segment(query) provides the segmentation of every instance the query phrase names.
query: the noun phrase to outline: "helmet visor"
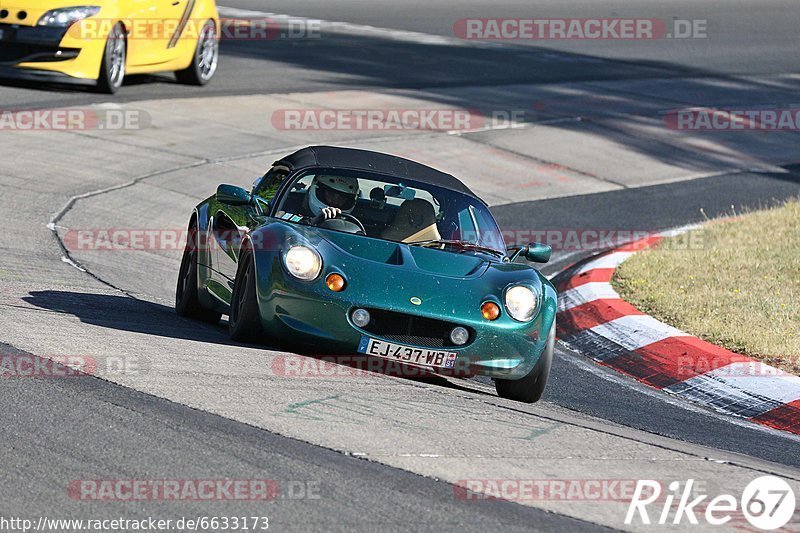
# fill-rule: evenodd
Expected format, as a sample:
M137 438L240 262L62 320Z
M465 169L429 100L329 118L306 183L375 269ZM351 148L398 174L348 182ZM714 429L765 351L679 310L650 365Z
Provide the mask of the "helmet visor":
M323 184L318 184L316 191L317 198L323 203L328 206L338 208L344 211L348 211L354 208L356 203L356 195L351 193L345 193L336 190Z

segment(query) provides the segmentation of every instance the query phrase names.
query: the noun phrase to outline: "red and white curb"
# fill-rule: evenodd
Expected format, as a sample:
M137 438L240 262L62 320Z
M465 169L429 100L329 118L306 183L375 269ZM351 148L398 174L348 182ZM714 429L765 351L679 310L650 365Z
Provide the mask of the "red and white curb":
M641 382L666 392L727 414L735 415L766 426L800 435L800 378L763 363L716 346L661 322L643 313L622 299L615 291L610 282L616 268L635 253L660 241L663 237L678 233L674 231L652 236L578 263L556 276L553 281L559 292L558 339L599 363L631 376Z

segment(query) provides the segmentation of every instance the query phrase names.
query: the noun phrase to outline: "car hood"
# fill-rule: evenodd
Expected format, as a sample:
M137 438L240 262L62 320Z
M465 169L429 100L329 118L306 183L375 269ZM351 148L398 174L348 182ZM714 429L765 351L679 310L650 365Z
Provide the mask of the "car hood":
M462 278L481 277L493 262L479 255L454 253L378 239L329 230L319 230L320 237L344 253L360 259L384 264L401 265L438 276L454 278Z
M524 284L555 295L548 281L534 268L529 265L505 262L491 256L469 253L455 253L405 244L274 220L258 229L254 237L264 243L264 253L257 255L257 270L267 273L265 279L277 268L281 270L278 257L289 245L304 244L316 248L322 257L324 273L337 272L345 274L348 289L340 296L351 304L441 319L453 319L481 324L485 322L480 312L480 305L488 299L501 304L504 290L512 284ZM324 284L301 282L287 276L279 282L282 293L292 292L286 285L293 286L299 293L319 291L323 299L333 296ZM513 321L505 321L497 326L511 329L529 326Z

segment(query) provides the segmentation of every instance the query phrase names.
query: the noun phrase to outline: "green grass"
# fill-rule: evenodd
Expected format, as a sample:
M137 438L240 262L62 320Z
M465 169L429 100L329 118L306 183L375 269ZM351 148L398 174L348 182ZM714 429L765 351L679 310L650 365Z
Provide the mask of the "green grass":
M666 239L657 246L637 254L621 265L611 283L620 295L641 310L673 326L737 353L760 359L785 370L800 373L800 201L793 200L780 207L712 221L693 234Z

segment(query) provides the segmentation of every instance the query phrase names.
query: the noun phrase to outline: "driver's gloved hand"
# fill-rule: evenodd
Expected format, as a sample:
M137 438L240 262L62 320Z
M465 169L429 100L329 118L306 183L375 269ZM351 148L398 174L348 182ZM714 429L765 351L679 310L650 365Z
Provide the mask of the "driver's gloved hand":
M326 220L332 219L338 217L342 213L341 209L333 207L325 207L313 220L313 222L316 223Z

